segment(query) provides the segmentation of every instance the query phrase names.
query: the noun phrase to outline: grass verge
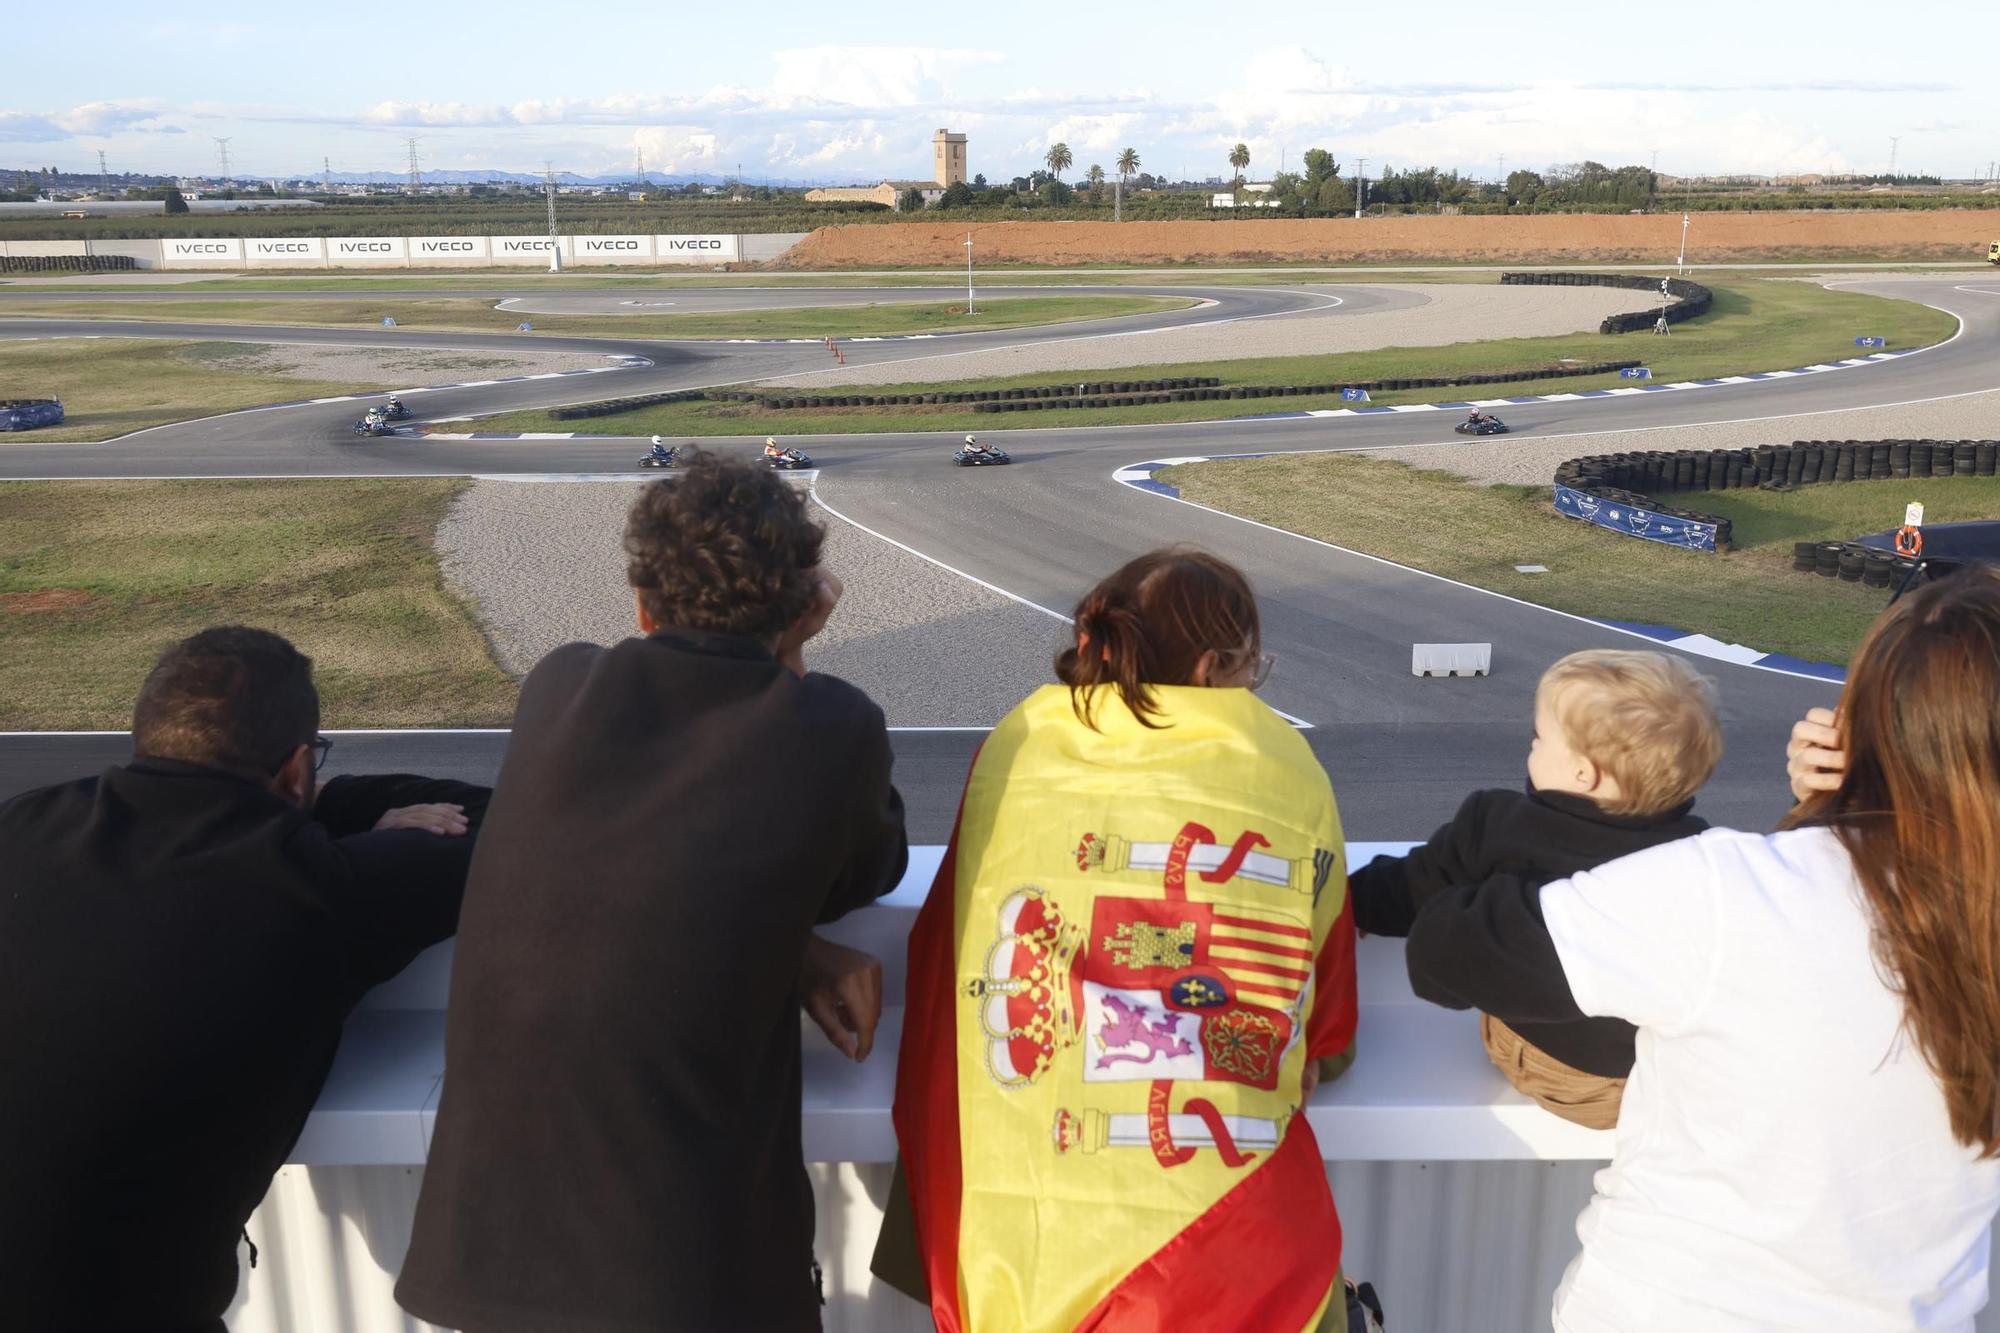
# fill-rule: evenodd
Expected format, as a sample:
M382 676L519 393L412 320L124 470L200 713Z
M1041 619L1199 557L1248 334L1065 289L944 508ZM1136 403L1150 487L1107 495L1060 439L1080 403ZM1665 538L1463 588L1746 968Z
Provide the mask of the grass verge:
M407 330L505 333L528 321L538 333L643 339L701 338L860 337L924 333L985 331L1177 310L1195 303L1189 298L1091 295L991 299L968 314L962 304L890 303L708 313L607 315L557 315L496 309L491 301L446 296L298 299L124 299L44 301L11 298L0 304L0 317L210 322L321 327L379 327L385 317Z
M437 526L466 482L455 478L344 481L24 482L0 484L0 699L0 729L116 729L128 726L133 697L159 652L171 642L212 624L245 623L281 631L314 659L326 726L505 725L512 713L515 684L494 662L473 611L443 580L433 543Z
M61 398L66 406L66 421L60 426L0 436L0 450L13 443L101 440L157 425L277 402L332 396L392 386L317 381L227 367L231 356L256 350L237 344L139 339L65 340L0 343L0 380L12 396Z
M1191 501L1532 602L1587 617L1667 625L1813 661L1845 664L1868 624L1886 605L1886 592L1791 570L1793 541L1849 539L1895 526L1907 501L1922 500L1931 523L2000 517L2000 478L1964 478L1813 485L1791 492L1731 491L1671 496L1674 505L1732 517L1739 548L1724 555L1691 552L1621 536L1553 513L1549 487L1483 486L1443 471L1421 471L1406 464L1334 454L1281 456L1183 465L1158 474ZM1518 573L1521 563L1547 566L1545 574Z
M1710 314L1676 327L1672 336L1579 334L1551 338L1505 339L1305 357L1261 358L1073 372L1079 379L1217 376L1224 386L1337 382L1531 369L1564 363L1644 358L1658 383L1788 368L1852 356L1856 333L1880 334L1892 348L1930 345L1952 335L1957 321L1942 311L1907 301L1828 289L1791 280L1750 279L1718 287ZM987 430L1196 421L1343 406L1336 395L1197 402L1032 413L974 414L959 406L768 411L752 405L699 402L671 404L593 419L593 431L632 435L828 434L898 430ZM1374 395L1378 405L1577 391L1626 383L1614 374L1439 390L1408 390ZM977 390L1059 382L1059 376L1043 373L947 383L856 385L853 391L885 394ZM519 412L481 419L480 429L538 431L570 429L541 412Z

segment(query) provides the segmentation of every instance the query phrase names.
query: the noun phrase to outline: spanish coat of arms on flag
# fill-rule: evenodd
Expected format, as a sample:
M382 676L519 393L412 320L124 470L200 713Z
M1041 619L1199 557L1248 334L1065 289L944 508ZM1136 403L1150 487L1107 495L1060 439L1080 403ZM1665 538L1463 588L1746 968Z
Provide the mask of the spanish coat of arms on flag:
M1300 1109L1305 1064L1351 1047L1355 1016L1353 933L1338 817L1327 777L1298 733L1247 690L1155 686L1163 727L1144 727L1108 686L1094 694L1095 730L1080 721L1066 686L1041 688L998 725L975 761L949 852L913 931L895 1117L934 1317L940 1330L1235 1330L1282 1333L1315 1327L1339 1276L1340 1231L1316 1142Z

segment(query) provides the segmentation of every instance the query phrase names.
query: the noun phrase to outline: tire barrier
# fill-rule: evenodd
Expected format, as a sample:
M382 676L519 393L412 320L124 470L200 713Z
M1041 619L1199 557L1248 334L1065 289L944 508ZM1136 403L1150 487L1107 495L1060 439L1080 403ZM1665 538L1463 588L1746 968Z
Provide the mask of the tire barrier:
M129 255L53 255L49 256L0 256L0 273L13 272L33 273L50 272L92 272L135 271L138 267L136 257Z
M1601 322L1600 334L1619 334L1653 329L1658 319L1663 317L1669 325L1697 317L1712 308L1713 292L1704 286L1681 278L1665 279L1665 294L1674 298L1662 312L1644 311L1611 315ZM1509 272L1501 274L1500 283L1507 285L1599 286L1660 292L1662 280L1638 275L1566 272Z
M1858 582L1867 587L1882 588L1899 585L1917 565L1917 561L1877 547L1857 542L1795 542L1792 566L1794 570L1849 582Z
M710 399L750 403L776 411L837 407L891 407L963 404L976 413L985 413L1113 407L1196 401L1238 400L1308 396L1334 396L1352 388L1372 392L1469 386L1606 374L1642 364L1634 359L1617 361L1519 370L1470 373L1453 377L1413 377L1339 383L1221 387L1216 377L1193 377L1146 381L1102 381L971 391L948 391L893 394L802 394L765 391L709 391Z
M59 424L64 420L64 407L58 399L12 399L0 401L0 431L21 431L43 426Z
M1654 497L1662 494L1752 488L1787 490L1810 484L1919 477L1994 476L2000 463L2000 442L1917 440L1847 441L1804 441L1731 450L1618 453L1568 460L1555 473L1558 512L1652 540L1669 540L1653 531L1656 526L1675 530L1689 523L1711 527L1714 540L1708 546L1673 540L1692 549L1728 549L1732 535L1728 518L1662 506ZM1842 572L1836 550L1830 569L1823 559L1814 572L1838 577ZM1856 578L1866 579L1866 563L1853 569ZM1586 504L1583 497L1594 497L1605 504ZM1652 519L1629 515L1635 507Z
M671 403L702 400L715 396L705 390L685 390L665 393L617 398L553 409L548 413L552 419L569 420L604 416L644 407Z

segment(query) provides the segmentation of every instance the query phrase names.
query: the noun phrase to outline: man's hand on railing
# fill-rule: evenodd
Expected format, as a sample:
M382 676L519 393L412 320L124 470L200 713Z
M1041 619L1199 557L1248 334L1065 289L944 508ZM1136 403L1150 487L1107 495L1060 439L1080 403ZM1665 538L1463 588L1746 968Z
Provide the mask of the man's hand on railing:
M446 803L414 805L390 809L381 816L373 827L377 831L396 829L415 829L443 836L457 836L465 834L470 827L463 806Z
M803 1007L833 1045L856 1062L867 1059L882 1012L882 963L872 955L811 935L800 975Z
M1813 793L1836 790L1845 778L1846 757L1836 725L1837 717L1834 710L1813 707L1794 727L1787 748L1787 770L1792 792L1797 799L1803 800Z

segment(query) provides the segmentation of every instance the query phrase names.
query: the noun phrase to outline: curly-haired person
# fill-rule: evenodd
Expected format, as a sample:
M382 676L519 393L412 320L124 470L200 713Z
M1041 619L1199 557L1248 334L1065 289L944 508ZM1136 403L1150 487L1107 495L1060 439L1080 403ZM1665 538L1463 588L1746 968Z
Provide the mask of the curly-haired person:
M827 623L841 585L818 567L823 535L799 492L765 469L687 449L674 477L644 486L624 537L640 635L609 647L571 643L548 654L525 680L488 827L508 829L475 859L465 897L447 1023L447 1080L398 1299L410 1312L453 1328L818 1329L813 1200L801 1153L801 1003L848 1056L866 1058L880 1009L880 964L817 938L812 929L874 899L898 882L907 860L904 821L882 711L853 685L805 670L802 646ZM781 788L800 797L775 816L767 793Z

